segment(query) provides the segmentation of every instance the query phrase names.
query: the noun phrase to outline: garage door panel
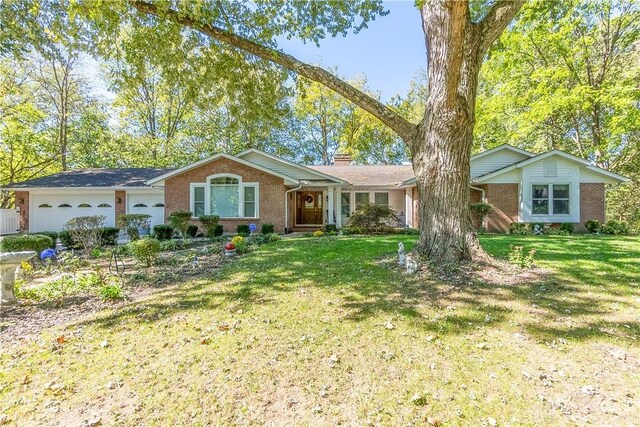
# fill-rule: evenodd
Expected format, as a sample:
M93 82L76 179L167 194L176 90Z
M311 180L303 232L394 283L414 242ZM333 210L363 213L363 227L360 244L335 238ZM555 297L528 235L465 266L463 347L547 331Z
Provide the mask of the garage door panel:
M133 214L144 214L151 215L151 228L155 225L162 224L164 223L164 193L155 192L153 193L127 193L127 212Z
M46 231L60 231L69 220L75 217L84 216L102 215L105 216L105 226L115 226L115 195L112 191L111 193L93 194L35 194L31 196L31 209L30 228L31 232Z

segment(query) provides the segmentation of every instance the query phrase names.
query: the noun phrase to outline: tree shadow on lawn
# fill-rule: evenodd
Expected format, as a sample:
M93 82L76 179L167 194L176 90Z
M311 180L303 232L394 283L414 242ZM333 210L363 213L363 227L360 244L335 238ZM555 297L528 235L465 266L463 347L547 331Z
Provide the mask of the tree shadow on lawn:
M518 283L518 277L511 283L499 284L476 280L460 285L444 283L428 276L406 277L384 259L393 259L395 246L403 239L396 237L385 239L350 239L321 242L291 242L268 245L207 277L191 284L157 294L150 301L144 301L84 322L110 328L132 316L142 322L152 322L180 312L217 309L224 311L249 310L253 305L282 304L280 295L305 288L317 289L335 296L342 313L336 320L358 322L382 315L409 320L418 330L434 334L461 334L488 327L515 326L542 340L581 340L617 337L634 344L634 338L640 335L640 322L622 318L612 307L622 301L604 293L595 293L590 286L562 279L555 273L537 273Z

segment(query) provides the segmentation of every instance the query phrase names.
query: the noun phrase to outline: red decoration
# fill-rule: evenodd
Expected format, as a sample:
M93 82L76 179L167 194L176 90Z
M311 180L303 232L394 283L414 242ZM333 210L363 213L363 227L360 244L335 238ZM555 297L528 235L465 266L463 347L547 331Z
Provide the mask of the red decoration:
M225 243L224 249L227 250L232 251L230 250L235 250L235 245L232 243L227 243L226 245Z

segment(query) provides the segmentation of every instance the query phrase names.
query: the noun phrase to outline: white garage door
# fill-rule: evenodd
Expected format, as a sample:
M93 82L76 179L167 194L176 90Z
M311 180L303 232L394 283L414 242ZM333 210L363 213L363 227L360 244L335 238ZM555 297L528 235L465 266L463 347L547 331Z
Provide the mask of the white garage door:
M105 192L103 193L88 193L32 194L30 202L30 225L29 227L31 232L45 231L60 231L71 218L82 216L103 215L106 217L105 226L115 227L115 192Z
M127 192L127 213L136 214L146 214L151 215L151 228L155 225L162 224L164 223L164 193L160 192L144 193L131 193Z

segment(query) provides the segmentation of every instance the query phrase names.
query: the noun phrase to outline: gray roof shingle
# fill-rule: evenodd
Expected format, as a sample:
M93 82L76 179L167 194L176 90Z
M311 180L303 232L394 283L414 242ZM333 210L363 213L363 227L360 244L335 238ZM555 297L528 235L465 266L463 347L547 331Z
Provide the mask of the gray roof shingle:
M7 184L4 188L10 189L27 188L75 188L88 187L92 188L109 187L144 187L146 181L152 178L174 170L169 168L118 168L114 169L102 168L94 168L92 169L80 169L67 171L47 176L20 182Z
M403 182L415 176L411 165L333 165L331 166L307 166L310 168L346 181L355 186L381 186L385 187L398 186Z

